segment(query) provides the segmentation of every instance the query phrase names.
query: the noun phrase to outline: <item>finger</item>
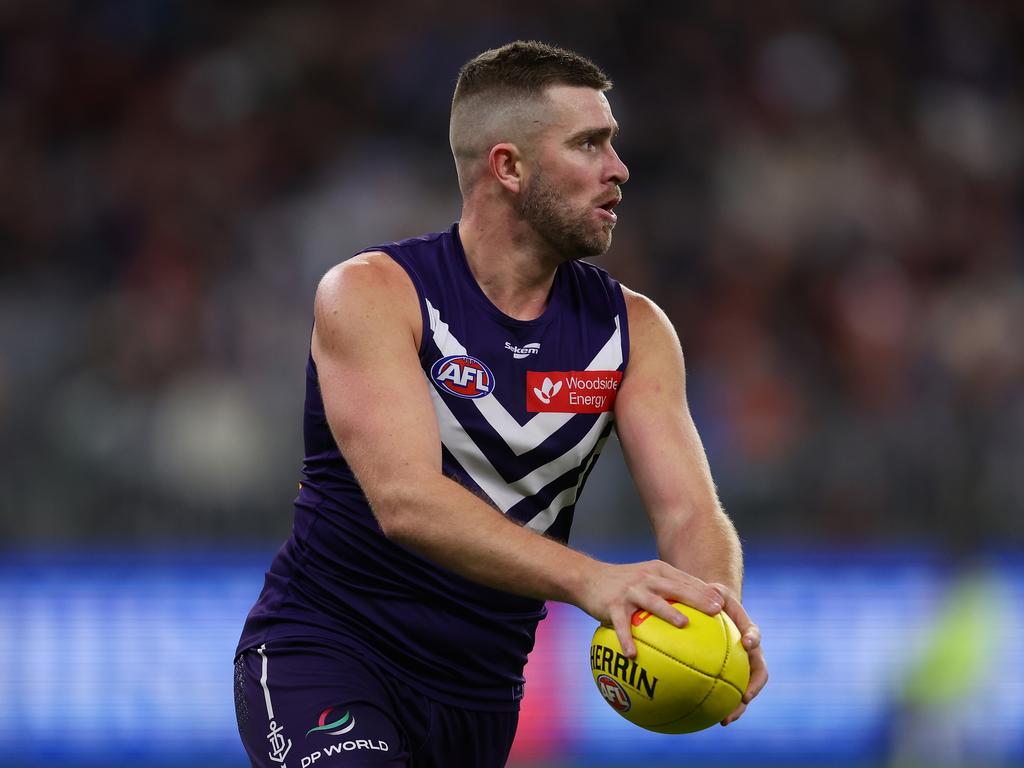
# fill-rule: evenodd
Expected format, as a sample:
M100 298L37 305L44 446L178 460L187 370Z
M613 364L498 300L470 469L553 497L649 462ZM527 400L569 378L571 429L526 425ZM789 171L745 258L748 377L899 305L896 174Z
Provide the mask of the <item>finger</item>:
M655 586L656 591L667 599L671 598L710 615L714 614L721 610L727 598L720 585L710 584L691 574L681 571L667 563L658 560L659 574L662 578L661 582Z
M720 723L722 726L726 726L740 718L746 710L748 704L741 702L732 713L731 713Z
M725 598L715 589L701 581L695 579L691 582L683 583L673 580L658 585L658 591L665 596L701 611L709 615L713 615L721 611L726 602Z
M629 659L635 658L636 654L636 648L632 636L630 616L623 610L614 611L611 618L616 635L623 653Z
M729 616L737 627L742 635L747 635L751 628L755 626L740 601L734 597L728 596L725 602L724 610Z
M768 673L767 666L762 652L758 647L753 653L749 654L750 659L751 673L747 688L742 699L745 703L749 703L764 687L768 679Z
M751 624L743 634L742 642L745 648L750 651L760 646L761 638L760 628L755 624Z
M657 595L652 594L649 599L644 601L645 605L643 610L648 613L656 616L673 625L680 628L686 625L689 621L688 617L676 608L669 602L665 599Z

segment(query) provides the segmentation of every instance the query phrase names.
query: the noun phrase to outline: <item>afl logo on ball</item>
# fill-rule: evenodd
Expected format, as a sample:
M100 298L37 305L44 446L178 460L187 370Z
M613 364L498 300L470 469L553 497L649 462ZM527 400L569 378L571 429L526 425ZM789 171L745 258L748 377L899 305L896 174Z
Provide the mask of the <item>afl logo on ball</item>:
M470 399L480 398L492 393L494 386L493 375L488 367L477 358L465 355L443 357L431 367L431 377L437 387L458 397Z
M605 674L602 674L597 677L596 682L602 696L617 712L625 712L630 710L631 706L631 702L629 697L622 685L615 679Z

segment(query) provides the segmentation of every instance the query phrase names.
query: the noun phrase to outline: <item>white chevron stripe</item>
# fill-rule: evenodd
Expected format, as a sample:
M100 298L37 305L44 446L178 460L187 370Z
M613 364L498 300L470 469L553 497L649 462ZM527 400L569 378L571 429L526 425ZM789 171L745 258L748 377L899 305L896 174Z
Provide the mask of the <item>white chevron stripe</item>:
M432 388L432 395L440 429L442 443L453 454L460 464L500 510L505 513L522 500L537 493L546 486L580 464L594 446L611 417L610 412L600 414L591 428L575 446L559 457L536 469L524 477L511 483L506 483L491 463L464 429L438 392Z
M448 324L441 320L439 311L428 300L424 299L427 308L431 332L434 340L441 352L443 357L454 355L464 355L468 350L456 339L451 334Z
M574 413L538 413L521 426L492 393L472 401L488 422L504 439L512 451L518 456L534 449L571 419ZM467 354L467 350L452 334L448 325L440 318L440 312L425 299L433 339L443 356ZM623 361L620 322L620 318L615 316L615 330L585 370L616 370Z
M586 476L591 466L598 458L608 438L606 437L598 441L593 453L585 466L582 467L576 484L564 490L555 497L547 508L537 513L525 526L541 533L545 533L555 521L562 510L577 501L580 484Z

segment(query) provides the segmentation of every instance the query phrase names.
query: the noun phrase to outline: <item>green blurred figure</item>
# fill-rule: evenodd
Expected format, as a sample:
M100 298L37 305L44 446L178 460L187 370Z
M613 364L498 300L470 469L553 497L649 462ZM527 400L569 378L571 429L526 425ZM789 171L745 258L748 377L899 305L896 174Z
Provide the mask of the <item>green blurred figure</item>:
M894 713L889 768L923 768L933 766L963 766L973 768L998 765L999 744L986 743L985 755L974 754L969 739L972 716L979 706L987 706L985 695L990 683L999 673L999 649L1012 642L1012 638L999 636L1003 587L998 577L985 563L973 562L953 575L948 592L920 653L910 668L897 697L897 709Z

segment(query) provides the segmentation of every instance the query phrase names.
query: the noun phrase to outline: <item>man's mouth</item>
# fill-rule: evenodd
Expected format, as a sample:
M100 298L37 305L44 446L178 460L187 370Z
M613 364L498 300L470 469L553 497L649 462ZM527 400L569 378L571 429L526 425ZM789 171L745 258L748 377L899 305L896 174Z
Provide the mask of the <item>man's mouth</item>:
M599 216L612 222L617 221L617 216L613 210L621 200L621 196L618 195L608 199L597 205L597 209L602 212Z

